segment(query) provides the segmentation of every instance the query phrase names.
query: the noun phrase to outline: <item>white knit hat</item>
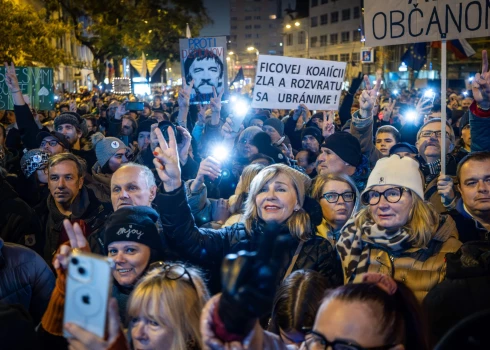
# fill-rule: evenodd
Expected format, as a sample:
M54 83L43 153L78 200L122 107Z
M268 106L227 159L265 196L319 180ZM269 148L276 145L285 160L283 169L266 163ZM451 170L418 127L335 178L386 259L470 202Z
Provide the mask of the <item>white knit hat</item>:
M424 198L424 193L423 184L418 162L409 157L401 157L395 154L388 157L379 159L376 164L369 177L367 185L364 193L376 185L391 185L405 187L413 191L423 200Z

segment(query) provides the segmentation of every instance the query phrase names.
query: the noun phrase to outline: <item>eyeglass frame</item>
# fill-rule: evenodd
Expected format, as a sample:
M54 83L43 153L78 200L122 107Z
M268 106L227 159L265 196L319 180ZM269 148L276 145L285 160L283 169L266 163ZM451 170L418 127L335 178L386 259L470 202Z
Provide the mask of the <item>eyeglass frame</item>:
M381 192L374 190L369 190L363 193L361 197L361 201L363 205L376 205L380 203L381 197L384 197L387 202L394 204L394 203L398 203L401 199L403 195L403 191L404 192L410 193L410 190L408 188L399 186L395 186L389 188L382 192ZM389 191L394 189L399 189L400 191L400 196L398 200L394 202L393 202L389 200L388 199L385 194L388 190ZM370 192L375 192L379 194L378 200L377 202L372 204L364 200L364 196L368 194Z
M152 271L158 269L162 270L158 273L161 274L166 278L173 281L181 279L183 276L187 274L189 281L191 285L195 290L197 292L198 290L193 280L191 275L183 264L170 264L166 263L163 261L158 261L150 264L148 268L148 271ZM174 267L179 267L183 269L184 273L178 277L174 278L172 278L168 275L169 273Z
M353 350L388 350L396 345L382 345L384 346L366 348L354 343L344 340L335 340L331 342L322 334L318 332L308 328L302 328L306 332L304 344L307 350L310 350L308 343L308 339L307 339L309 335L313 335L319 337L325 344L324 350L327 350L328 347L330 347L334 350L336 345L350 346Z
M436 138L442 138L442 131L440 130L435 130L437 131L431 130L427 130L425 131L421 131L420 133L420 137L429 138L433 137L431 136L434 135L435 135ZM446 138L450 138L450 136L449 132L446 131ZM426 136L423 136L424 132L427 133L431 133ZM439 137L438 135L439 133Z
M59 141L55 139L51 140L48 141L42 140L39 147L42 148L43 148L47 145L45 144L49 144L50 147L54 147L58 144L64 147L62 143ZM51 142L56 142L56 144L54 145L51 144Z
M341 194L334 192L327 192L321 195L323 196L320 197L324 198L328 203L334 204L332 203L337 203L340 197L342 197L343 201L346 203L351 203L355 201L356 199L356 193L353 191L348 191ZM329 194L333 194L338 196L337 197L335 201L329 201L325 196ZM353 196L352 200L351 201L347 201L344 196L344 195L348 194L352 194Z

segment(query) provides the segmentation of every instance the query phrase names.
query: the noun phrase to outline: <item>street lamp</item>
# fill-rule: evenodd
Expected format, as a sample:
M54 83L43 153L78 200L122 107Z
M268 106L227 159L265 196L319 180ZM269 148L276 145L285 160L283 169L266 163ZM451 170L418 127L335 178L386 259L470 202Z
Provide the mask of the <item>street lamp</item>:
M255 63L255 76L257 73L257 67L258 63L259 49L258 51L255 47L251 46L247 48L247 52L248 51L250 52L255 51L256 55L256 59L257 59Z
M309 28L305 29L307 30L303 30L306 36L305 47L306 45L306 58L309 58L309 31L308 33ZM294 24L297 28L301 27L301 23L298 21L297 20ZM285 27L287 31L287 29L291 29L293 27L289 24L288 23Z
M290 29L291 27L290 23L289 25L288 23L286 26L287 29Z

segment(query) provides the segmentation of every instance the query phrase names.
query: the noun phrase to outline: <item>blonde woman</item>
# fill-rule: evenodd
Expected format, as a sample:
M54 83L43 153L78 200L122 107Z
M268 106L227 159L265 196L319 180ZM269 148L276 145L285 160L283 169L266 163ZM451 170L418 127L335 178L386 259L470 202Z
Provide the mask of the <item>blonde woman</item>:
M150 266L150 271L141 279L131 295L128 304L128 312L130 320L130 331L133 349L167 349L198 350L203 349L199 327L199 321L201 312L209 298L209 293L197 269L182 264L157 262Z
M367 186L361 197L362 203L367 206L360 211L355 218L350 220L343 229L336 247L342 261L345 282L360 282L366 272L376 272L386 274L405 283L415 294L420 302L431 289L445 278L445 254L457 251L461 245L455 223L449 216L438 215L432 205L423 201L423 182L418 163L411 158L393 155L388 158L383 158L378 161L369 178Z
M323 219L321 225L317 226L317 234L329 240L332 245L335 245L340 235L340 231L347 221L355 215L359 209L360 203L360 195L353 181L349 176L342 174L326 174L322 175L318 175L314 181L311 193L312 197L320 203L322 210Z
M284 260L279 268L279 275L281 279L298 269L309 269L317 271L324 275L333 286L341 284L340 267L337 263L335 252L328 241L316 235L315 228L320 222L312 224L309 214L304 208L306 194L311 182L308 176L285 165L277 164L264 168L252 181L246 203L242 222L217 230L196 228L190 211L181 177L175 138L169 128L170 140L168 144L157 130L160 146L156 149L154 162L166 192L156 203L161 211L165 234L171 248L179 254L181 259L208 266L220 266L222 260L228 253L237 253L242 250L257 251L258 239L266 230L272 230L277 235L283 235L289 242L289 258Z

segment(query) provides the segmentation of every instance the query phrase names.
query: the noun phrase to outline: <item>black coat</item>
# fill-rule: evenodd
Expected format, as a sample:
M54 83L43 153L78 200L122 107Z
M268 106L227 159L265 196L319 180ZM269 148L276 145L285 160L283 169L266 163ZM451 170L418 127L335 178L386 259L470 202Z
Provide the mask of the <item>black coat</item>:
M257 223L249 234L242 222L218 230L197 228L189 206L187 202L184 186L176 190L158 197L155 201L159 209L164 232L167 237L168 243L183 259L212 270L212 274L217 274L223 258L230 253L236 253L241 250L253 251L257 249L258 238L263 232L263 224ZM332 286L337 286L343 284L343 274L335 250L327 240L316 236L305 242L292 271L303 269L309 269L319 272L327 278ZM285 234L290 237L288 258L281 266L279 276L284 276L300 242L288 232L283 229L277 234Z
M464 244L457 253L451 253L446 255L447 264L445 280L440 283L429 292L424 301L424 305L427 311L429 318L430 327L434 341L438 340L453 326L466 317L476 312L490 308L490 242L486 241L472 241Z
M465 214L460 213L458 210L454 209L446 213L452 217L456 224L459 235L459 240L463 243L480 240L483 241L490 241L490 232L481 225L468 214L464 213Z
M0 239L0 302L10 304L21 304L31 315L35 324L39 323L48 305L55 282L54 274L40 256L30 249L15 244L7 243Z

